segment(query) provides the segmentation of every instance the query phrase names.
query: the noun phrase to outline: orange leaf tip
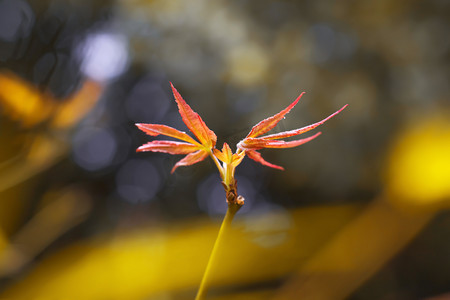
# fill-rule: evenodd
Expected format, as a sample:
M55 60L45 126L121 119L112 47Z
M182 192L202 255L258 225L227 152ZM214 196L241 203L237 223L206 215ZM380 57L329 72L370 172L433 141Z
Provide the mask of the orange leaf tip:
M143 152L147 151L156 152L160 152L172 154L188 154L172 168L172 172L180 166L187 166L201 161L209 155L216 143L217 138L214 132L208 128L202 119L185 101L175 88L172 83L170 83L182 120L198 140L197 141L186 133L166 125L158 124L151 124L137 123L136 126L148 135L153 136L163 135L181 140L184 142L172 141L166 141L156 140L143 145L138 148L136 152Z
M266 166L277 169L282 170L284 170L284 168L280 166L270 163L263 159L260 153L256 151L252 150L248 150L250 151L246 151L246 155L251 159Z
M303 92L293 103L279 113L260 122L254 126L246 138L245 138L237 144L237 148L243 151L252 159L262 164L273 168L282 169L282 167L272 164L264 160L259 152L254 151L265 148L289 148L299 146L312 140L319 136L322 132L319 132L314 135L307 138L290 141L285 141L280 139L299 135L315 128L321 125L339 113L349 105L347 104L340 109L319 122L297 129L278 133L260 137L259 136L267 132L276 126L279 121L296 105L303 94Z
M304 92L297 97L297 99L293 102L286 108L277 114L274 115L261 121L252 128L250 132L247 136L253 138L261 135L269 131L275 127L278 123L279 121L283 119L286 114L290 112L290 111L299 101L304 94Z
M290 141L276 140L272 140L264 138L247 138L240 142L240 148L246 150L258 150L264 148L290 148L299 146L308 142L314 139L319 136L322 132L319 132L314 135L310 137L302 139Z
M138 128L147 134L151 136L165 135L171 137L179 139L189 143L190 143L197 145L201 145L191 137L184 132L180 131L176 129L165 125L155 124L150 124L138 123L136 124L135 124Z
M197 138L201 144L207 147L214 147L216 143L217 138L214 132L208 128L200 116L195 112L192 109L185 101L179 93L171 82L170 83L174 97L178 107L181 116L183 121L189 129Z
M172 168L171 173L173 173L178 167L182 166L186 166L194 164L203 160L209 155L208 152L200 150L199 151L188 154L188 155L176 163L174 167Z

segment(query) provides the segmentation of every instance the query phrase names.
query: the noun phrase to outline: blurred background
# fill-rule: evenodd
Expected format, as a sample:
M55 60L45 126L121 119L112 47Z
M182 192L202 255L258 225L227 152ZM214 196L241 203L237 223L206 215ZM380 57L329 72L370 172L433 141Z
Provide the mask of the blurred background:
M138 146L153 139L136 129L134 123L159 123L188 131L180 118L168 84L171 80L189 104L217 134L220 149L224 141L234 146L257 122L286 108L303 90L307 94L274 131L294 129L319 121L347 103L350 107L321 127L322 137L295 149L262 151L265 159L285 167L286 172L267 168L246 158L237 170L238 190L247 199L244 208L239 212L217 265L209 295L210 299L450 299L450 191L449 28L450 4L444 0L315 1L99 0L91 1L27 0L0 0L0 299L193 299L227 205L215 165L210 160L169 173L179 157L154 153L134 153Z

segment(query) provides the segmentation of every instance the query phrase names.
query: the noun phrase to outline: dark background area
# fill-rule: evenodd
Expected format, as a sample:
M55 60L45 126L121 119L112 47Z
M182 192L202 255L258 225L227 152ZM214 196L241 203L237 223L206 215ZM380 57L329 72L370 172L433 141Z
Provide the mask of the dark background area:
M9 249L1 265L2 290L7 291L27 278L41 262L84 241L124 234L145 228L158 230L174 223L181 227L209 218L216 223L226 210L225 196L213 163L208 160L193 166L180 168L172 176L169 171L179 158L159 153L134 153L137 146L154 139L137 130L133 123L158 123L188 131L178 113L169 85L171 80L189 104L218 136L218 148L226 141L233 149L257 122L283 109L303 91L307 93L290 114L274 129L280 131L298 128L322 119L348 102L349 108L319 128L324 133L315 141L294 149L262 151L266 160L286 167L284 172L262 166L247 158L237 169L238 190L247 200L239 215L242 220L261 217L274 211L286 213L318 206L330 209L342 206L366 207L384 194L387 185L385 176L393 142L404 127L428 115L449 110L449 3L441 0L365 1L79 1L46 1L0 0L0 104L1 178L0 221L2 229L1 249ZM388 263L349 295L348 299L420 299L450 292L449 230L450 224L447 206L440 206L428 225ZM60 203L68 212L53 222L40 213L55 204L67 195L75 199ZM91 107L84 109L82 97L76 98L87 85L92 83L97 94L90 96ZM77 120L69 124L57 125L64 108ZM275 278L268 289L277 290L289 273ZM185 294L169 293L163 299L179 299ZM261 281L249 290L266 289L265 281ZM159 299L157 295L149 295L129 299ZM13 255L8 245L21 252Z

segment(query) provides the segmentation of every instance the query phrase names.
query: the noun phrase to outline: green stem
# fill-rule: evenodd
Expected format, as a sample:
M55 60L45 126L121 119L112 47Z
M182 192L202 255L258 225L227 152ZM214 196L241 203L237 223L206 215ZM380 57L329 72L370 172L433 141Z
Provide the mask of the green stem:
M217 255L222 244L227 231L231 226L232 221L235 215L242 205L235 203L229 203L227 211L222 223L217 237L211 253L197 294L195 300L204 300L210 283L213 266L214 266L217 260Z

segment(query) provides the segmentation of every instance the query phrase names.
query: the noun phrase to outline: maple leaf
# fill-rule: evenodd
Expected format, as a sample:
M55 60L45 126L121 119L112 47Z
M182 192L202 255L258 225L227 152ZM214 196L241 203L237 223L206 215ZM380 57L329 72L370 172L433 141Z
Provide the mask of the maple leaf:
M166 125L156 124L149 124L139 123L135 125L140 129L151 136L163 135L175 138L183 142L163 140L158 140L152 141L141 146L137 150L137 152L146 152L144 151L160 152L172 154L187 154L184 158L177 162L170 172L172 173L180 166L188 166L204 160L207 156L212 155L212 150L215 146L217 138L214 132L208 128L202 119L185 101L175 88L172 83L170 83L182 120L198 140L197 141L186 133Z
M217 149L213 149L213 153L215 157L223 163L221 170L219 167L219 171L224 182L227 185L231 184L233 181L235 169L242 161L245 156L245 152L236 153L232 153L231 149L227 143L224 143L221 151Z
M322 120L313 124L297 129L259 137L274 128L295 105L297 104L304 93L301 93L297 99L286 108L277 114L263 120L254 126L246 137L236 145L240 151L244 151L247 156L257 162L269 167L284 170L283 167L270 163L263 159L260 153L256 151L265 148L289 148L298 146L306 143L314 139L322 133L319 132L312 136L297 140L289 141L279 140L281 139L299 135L309 131L321 125L347 107L347 105L345 105L340 109L334 113Z
M228 165L235 167L240 164L240 163L243 159L245 155L243 152L238 154L237 153L233 154L230 147L227 143L224 143L223 146L222 151L221 151L217 149L213 149L213 152L216 157L221 161Z
M283 170L283 167L265 161L257 150L265 148L287 148L299 146L312 140L322 133L319 132L312 136L298 140L286 141L282 139L302 134L319 126L343 110L347 105L319 122L301 128L269 135L261 136L274 128L299 101L304 92L292 103L282 111L256 124L245 138L237 144L237 149L234 154L229 145L224 143L221 151L215 148L217 138L214 132L209 129L199 115L192 110L175 88L171 82L170 84L183 121L194 135L196 139L181 131L166 125L156 124L135 124L139 129L152 136L165 135L182 141L156 140L143 145L138 148L138 152L144 151L161 152L172 154L187 154L184 158L177 162L170 173L173 173L177 167L191 165L201 161L210 156L218 168L226 194L226 199L229 205L239 208L244 204L244 198L237 193L237 183L234 177L236 167L240 164L246 155L251 159L270 167Z

